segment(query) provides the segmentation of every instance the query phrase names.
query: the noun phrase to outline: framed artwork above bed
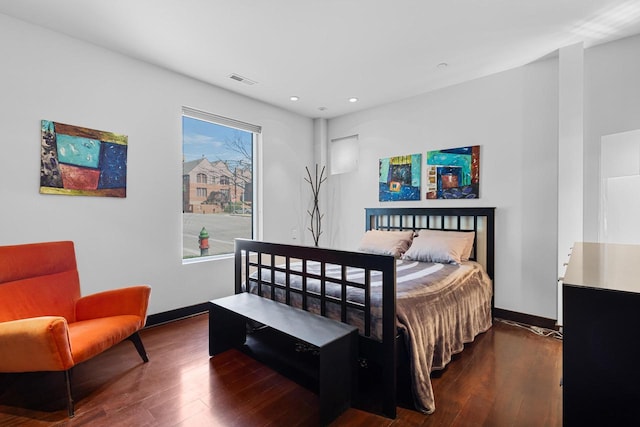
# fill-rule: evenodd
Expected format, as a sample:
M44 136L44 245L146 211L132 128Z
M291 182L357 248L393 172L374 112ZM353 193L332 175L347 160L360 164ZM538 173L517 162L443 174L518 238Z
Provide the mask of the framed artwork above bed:
M426 199L474 199L479 197L479 189L480 145L431 151L427 152L426 161L427 176Z
M479 198L480 164L480 145L428 151L426 155L426 199L474 199ZM414 201L421 200L421 187L422 179L421 154L413 154L379 159L379 202L398 201Z
M420 200L421 188L421 154L406 155L379 159L379 201L401 201Z

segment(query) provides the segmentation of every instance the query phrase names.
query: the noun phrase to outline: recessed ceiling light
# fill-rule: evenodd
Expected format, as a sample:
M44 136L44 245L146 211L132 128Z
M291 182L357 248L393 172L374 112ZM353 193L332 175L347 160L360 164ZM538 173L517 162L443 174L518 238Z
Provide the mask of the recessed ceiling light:
M327 110L327 107L322 106L317 108L319 109L317 110L323 111Z
M448 67L448 63L444 62L442 62L437 65L438 70L439 69L444 69Z
M297 96L291 96L290 99L291 101L295 101L294 102L299 100L299 97Z
M358 102L358 98L354 97L350 97L352 98L349 98L349 102L353 103Z

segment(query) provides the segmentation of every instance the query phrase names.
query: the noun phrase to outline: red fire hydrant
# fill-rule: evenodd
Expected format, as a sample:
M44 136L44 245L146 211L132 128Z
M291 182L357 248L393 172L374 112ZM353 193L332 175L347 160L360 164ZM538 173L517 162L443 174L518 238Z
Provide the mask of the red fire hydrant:
M208 255L209 245L208 238L209 240L209 234L206 229L207 228L203 227L199 234L199 247L201 252L201 256L203 256Z

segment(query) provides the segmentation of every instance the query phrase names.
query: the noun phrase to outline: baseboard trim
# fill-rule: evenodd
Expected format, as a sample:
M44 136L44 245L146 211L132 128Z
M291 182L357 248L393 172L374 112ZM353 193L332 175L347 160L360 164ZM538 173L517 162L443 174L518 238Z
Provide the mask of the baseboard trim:
M181 319L208 312L209 307L207 302L176 309L147 316L146 328L151 327Z
M559 329L555 319L550 319L538 316L516 312L497 308L493 308L493 317L525 324L532 326L536 326L552 330L558 331Z
M209 306L207 302L150 315L147 318L146 327L151 327L177 320L208 312ZM508 310L497 308L493 308L493 317L511 321L541 327L552 330L559 330L556 320L528 314Z

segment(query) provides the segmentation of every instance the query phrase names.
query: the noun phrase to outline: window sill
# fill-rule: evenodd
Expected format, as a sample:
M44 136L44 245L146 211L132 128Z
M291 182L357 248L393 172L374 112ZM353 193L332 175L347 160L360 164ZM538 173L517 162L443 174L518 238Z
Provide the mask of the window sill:
M214 261L230 259L234 258L234 253L227 253L229 254L224 254L205 256L191 258L183 259L182 262L183 265L187 265L200 263Z

